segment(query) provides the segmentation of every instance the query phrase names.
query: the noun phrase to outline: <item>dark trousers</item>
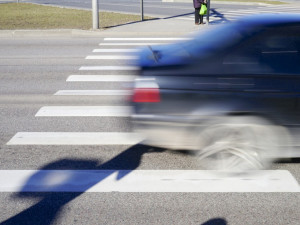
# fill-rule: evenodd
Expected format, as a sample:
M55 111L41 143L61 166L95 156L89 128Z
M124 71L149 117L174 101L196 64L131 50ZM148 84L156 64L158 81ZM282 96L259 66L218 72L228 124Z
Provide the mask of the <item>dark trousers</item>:
M201 16L200 14L199 16L200 10L202 8L195 8L195 24L202 24L203 23L203 15Z

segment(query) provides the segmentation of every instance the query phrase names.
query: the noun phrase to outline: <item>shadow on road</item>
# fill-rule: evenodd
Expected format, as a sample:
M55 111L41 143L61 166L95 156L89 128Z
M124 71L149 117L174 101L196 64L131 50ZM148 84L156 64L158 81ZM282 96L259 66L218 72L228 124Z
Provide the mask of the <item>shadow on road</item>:
M147 21L162 20L168 19L177 18L184 16L192 15L195 13L185 13L187 14L182 14L171 16L161 18L157 18L145 19L142 21L135 21L122 24L114 25L112 26L102 27L100 27L106 29L111 28L120 27L132 24L142 23ZM101 24L99 25L101 26Z
M194 15L194 12L190 12L192 13L181 14L172 16L165 17L162 19L169 19L181 17L185 16Z
M111 174L113 173L118 172L117 180L121 179L139 166L143 155L147 153L157 153L165 150L140 145L136 145L128 149L107 162L101 164L98 160L83 160L65 159L54 162L47 165L42 168L28 180L19 193L13 197L20 198L41 198L41 200L36 204L5 221L0 224L3 225L50 225L59 215L62 209L66 204L82 194L85 191L77 192L57 192L68 183L68 185L73 181L74 183L78 182L78 177L71 174L68 174L67 180L62 181L49 189L43 190L40 192L29 192L35 183L45 182L50 178L48 173L46 178L44 171L51 170L107 170L111 170ZM84 190L88 189L100 182L110 175L110 173L105 173L106 176L99 177L101 178L93 183L87 182L83 182L85 178L81 176L82 181ZM127 170L126 174L120 170Z
M227 221L221 218L215 218L213 219L212 219L200 225L227 225Z
M146 21L158 20L161 18L153 18L149 19L145 19L142 21L135 21L121 24L109 26L103 27L102 28L100 23L100 28L106 29L110 28L121 27L127 25L133 24L142 23Z
M210 16L214 16L214 21L210 22L210 24L218 24L226 22L229 22L229 20L225 18L225 15L219 12L215 9L211 9L210 11L210 13L211 11Z

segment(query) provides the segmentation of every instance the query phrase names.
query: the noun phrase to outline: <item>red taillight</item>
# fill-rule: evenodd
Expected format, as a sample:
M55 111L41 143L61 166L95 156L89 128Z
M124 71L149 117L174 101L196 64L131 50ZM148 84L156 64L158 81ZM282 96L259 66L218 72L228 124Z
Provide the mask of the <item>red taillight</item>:
M132 102L160 102L160 96L159 89L157 88L135 88L133 94Z

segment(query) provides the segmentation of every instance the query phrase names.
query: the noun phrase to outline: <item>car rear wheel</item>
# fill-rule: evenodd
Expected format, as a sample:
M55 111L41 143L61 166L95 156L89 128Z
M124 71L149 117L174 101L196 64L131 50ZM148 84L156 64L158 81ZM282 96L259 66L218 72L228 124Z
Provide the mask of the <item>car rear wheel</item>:
M289 136L287 131L285 128L271 124L263 118L251 116L235 116L233 117L225 117L210 125L200 133L200 137L198 143L198 150L197 154L200 164L206 169L221 170L238 171L255 170L267 168L272 161L270 156L276 155L283 143L287 141Z

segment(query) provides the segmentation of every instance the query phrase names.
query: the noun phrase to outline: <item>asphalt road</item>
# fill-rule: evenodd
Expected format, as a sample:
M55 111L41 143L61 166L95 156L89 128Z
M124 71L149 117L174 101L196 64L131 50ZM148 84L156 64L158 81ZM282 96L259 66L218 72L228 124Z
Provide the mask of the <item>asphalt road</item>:
M123 60L88 60L84 58L89 55L99 55L91 51L104 47L98 44L106 42L103 38L82 37L62 38L37 37L29 38L0 39L0 148L1 152L0 163L0 174L10 171L15 175L27 170L80 170L89 171L93 170L116 171L120 170L139 171L155 170L159 172L176 170L181 171L191 170L196 171L202 169L195 158L188 154L151 148L139 145L6 145L17 132L131 132L131 127L127 117L88 117L84 115L76 117L37 117L36 113L44 106L127 106L126 96L65 96L53 95L60 90L124 90L130 86L130 82L65 82L70 75L134 75L129 71L80 71L81 66L104 66L111 65L118 66L125 65ZM274 193L253 193L221 192L217 193L197 192L85 192L95 184L89 183L82 192L41 192L9 191L0 193L0 224L139 224L299 224L300 212L299 206L300 200L299 193L284 192ZM300 168L298 163L284 162L273 164L271 170L286 170L300 183ZM233 188L236 184L236 180L231 182ZM19 189L26 187L26 181ZM35 189L31 185L27 190ZM10 177L11 181L16 177ZM6 185L2 183L1 188Z
M144 14L149 16L164 17L180 16L184 15L193 14L194 10L192 2L190 3L167 2L163 2L160 0L144 0ZM139 14L141 6L140 0L124 0L120 1L114 0L99 0L99 11L106 11L121 12ZM60 6L92 10L92 0L53 0L49 1L45 0L25 0L21 2L32 2L40 4L51 5L56 5ZM211 6L212 10L220 11L227 10L233 10L254 9L260 6L258 5L251 5L231 4L213 3Z

